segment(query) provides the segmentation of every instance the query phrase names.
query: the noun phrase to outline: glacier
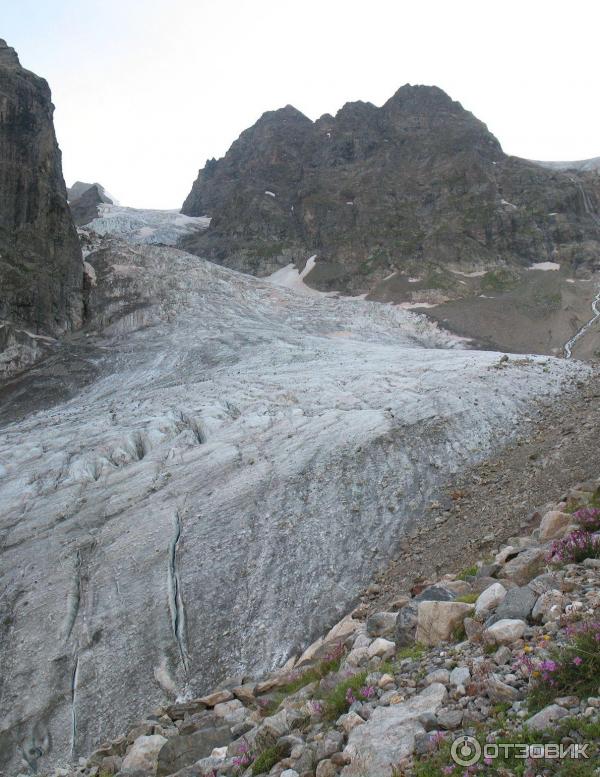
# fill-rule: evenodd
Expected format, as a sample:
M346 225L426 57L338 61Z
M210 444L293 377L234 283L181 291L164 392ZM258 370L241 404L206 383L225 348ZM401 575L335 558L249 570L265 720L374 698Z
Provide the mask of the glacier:
M228 675L256 676L284 662L339 619L420 522L429 520L427 507L453 473L477 461L517 432L536 399L551 400L587 369L581 364L543 357L519 357L500 364L498 353L473 351L422 316L390 305L301 293L269 281L239 274L169 246L140 244L139 231L113 208L103 221L111 235L89 256L88 327L59 344L47 371L68 388L59 392L38 392L44 364L11 381L0 428L0 636L2 655L0 769L18 768L25 744L34 735L52 744L39 757L39 768L72 761L166 700L204 692ZM146 215L146 242L188 222Z
M182 237L207 229L211 218L202 216L196 217L187 216L175 209L171 210L139 209L113 204L100 203L98 207L98 216L83 227L80 232L88 233L92 231L101 236L116 236L137 244L153 244L176 245Z

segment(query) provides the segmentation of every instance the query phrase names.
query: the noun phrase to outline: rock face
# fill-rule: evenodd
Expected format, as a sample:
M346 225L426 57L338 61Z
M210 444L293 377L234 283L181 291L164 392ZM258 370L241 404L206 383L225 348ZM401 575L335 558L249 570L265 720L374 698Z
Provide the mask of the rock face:
M113 204L113 201L107 196L103 187L99 184L94 184L88 185L77 182L69 191L69 206L74 220L77 225L81 226L88 223L99 216L99 210L98 206L101 204Z
M68 199L70 203L74 202L85 194L88 190L95 188L98 194L102 199L101 201L111 204L118 204L113 196L109 194L101 184L97 182L92 183L88 183L80 181L76 181L72 186L68 188L67 193Z
M596 174L547 170L532 162L507 156L485 125L437 87L405 85L380 108L364 102L348 103L334 116L324 115L314 123L291 106L264 114L255 125L241 134L222 160L210 160L200 172L183 206L184 214L213 216L208 233L191 238L187 245L193 251L234 268L263 276L294 259L301 268L311 254L319 255L307 282L316 288L368 293L397 270L428 277L429 288L447 295L451 282L438 269L475 270L496 264L526 268L534 262L558 261L575 266L594 261L600 246L600 184Z
M0 39L0 324L6 330L0 337L0 375L12 374L35 358L38 347L27 348L23 338L31 343L33 335L56 336L80 325L82 317L82 279L83 267L80 246L67 203L66 192L61 170L61 157L54 133L50 89L45 81L22 67L15 51ZM13 348L7 356L6 348Z

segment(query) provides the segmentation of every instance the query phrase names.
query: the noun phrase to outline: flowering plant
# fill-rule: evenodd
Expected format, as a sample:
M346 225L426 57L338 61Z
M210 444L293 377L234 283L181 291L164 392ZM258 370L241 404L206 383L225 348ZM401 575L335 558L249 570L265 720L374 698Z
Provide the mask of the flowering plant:
M542 707L560 695L577 695L581 698L596 694L600 672L600 621L587 621L569 625L565 630L568 640L567 644L544 650L537 656L524 652L519 661L522 671L530 676L531 690L530 699L535 707Z
M592 532L600 530L600 508L594 507L584 507L576 511L573 515L574 521L587 531Z
M548 554L547 559L551 564L560 565L567 563L578 563L588 558L600 558L600 537L582 529L573 532L563 538L554 542Z

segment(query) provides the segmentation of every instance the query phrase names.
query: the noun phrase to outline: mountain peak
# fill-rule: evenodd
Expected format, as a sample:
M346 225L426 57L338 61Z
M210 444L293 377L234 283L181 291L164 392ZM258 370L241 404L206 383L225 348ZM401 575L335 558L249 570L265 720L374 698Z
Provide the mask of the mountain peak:
M292 121L312 124L311 120L305 115L291 104L287 104L281 108L263 113L257 123L258 124L275 121Z
M0 39L0 65L7 67L11 66L20 67L20 62L17 53L14 48L9 46L4 39Z
M459 103L455 101L443 90L437 86L421 85L412 85L408 83L399 88L392 97L387 100L383 107L397 107L407 112L421 112L429 110L438 110L443 107L445 110L452 109L454 112L465 111Z

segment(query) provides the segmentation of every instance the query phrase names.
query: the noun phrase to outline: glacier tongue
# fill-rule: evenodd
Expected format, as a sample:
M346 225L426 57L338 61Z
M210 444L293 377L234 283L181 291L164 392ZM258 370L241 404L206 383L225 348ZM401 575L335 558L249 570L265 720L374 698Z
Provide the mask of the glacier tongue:
M35 731L50 732L53 749L40 760L41 766L84 754L173 693L204 692L229 673L259 673L282 661L341 615L375 572L389 559L403 534L428 516L425 508L447 477L507 438L534 397L556 394L582 367L559 360L520 359L497 370L498 354L468 350L421 316L375 303L303 295L211 264L173 248L114 243L87 257L96 277L88 305L96 330L80 336L98 376L68 399L4 427L0 433L1 568L3 681L0 693L4 713L0 743L1 769L18 762L18 748Z

